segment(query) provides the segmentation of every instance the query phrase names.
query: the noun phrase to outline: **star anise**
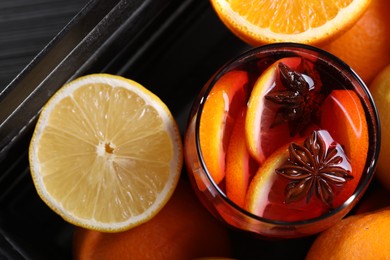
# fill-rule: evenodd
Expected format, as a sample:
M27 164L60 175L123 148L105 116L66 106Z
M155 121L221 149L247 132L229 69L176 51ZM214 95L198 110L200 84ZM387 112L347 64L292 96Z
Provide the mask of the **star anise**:
M281 87L277 86L265 96L265 98L280 106L277 112L272 126L274 126L284 122L287 122L289 126L290 135L293 136L302 131L310 122L313 118L323 98L321 94L320 95L321 82L318 75L313 69L306 65L303 59L300 67L301 73L292 69L282 62L278 64L278 68L280 76Z
M334 199L336 189L340 189L345 185L347 181L352 179L351 170L351 166L341 145L334 141L329 145L325 142L324 137L327 140L331 138L329 133L325 130L313 131L311 135L307 138L302 146L292 142L289 147L289 157L286 163L280 167L276 169L276 173L286 178L291 181L286 188L286 203L297 201L306 197L307 204L314 194L329 207L333 208L332 204Z

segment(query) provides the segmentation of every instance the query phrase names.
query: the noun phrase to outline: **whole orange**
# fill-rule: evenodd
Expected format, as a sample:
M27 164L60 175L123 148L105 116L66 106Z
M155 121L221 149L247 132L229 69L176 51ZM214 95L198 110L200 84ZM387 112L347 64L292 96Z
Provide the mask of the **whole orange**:
M220 223L200 204L186 179L180 181L173 195L166 205L154 218L143 224L127 231L118 233L104 233L80 228L76 228L74 235L73 245L74 259L119 259L123 260L127 259L138 260L158 259L160 260L191 259L203 257L230 257L230 241L227 229Z
M373 80L369 87L376 106L380 121L382 131L381 132L381 149L377 163L375 177L383 187L390 191L390 166L389 162L390 150L390 134L389 130L390 124L390 116L389 111L390 101L390 62Z
M352 215L340 221L334 226L320 234L313 243L307 254L307 260L316 259L316 260L327 259L387 259L390 255L390 249L389 245L390 237L390 208L386 208L381 210L364 214Z
M363 80L366 84L370 84L373 79L386 65L390 63L390 1L386 0L372 0L371 4L363 15L352 28L333 41L321 47L335 55L352 67Z

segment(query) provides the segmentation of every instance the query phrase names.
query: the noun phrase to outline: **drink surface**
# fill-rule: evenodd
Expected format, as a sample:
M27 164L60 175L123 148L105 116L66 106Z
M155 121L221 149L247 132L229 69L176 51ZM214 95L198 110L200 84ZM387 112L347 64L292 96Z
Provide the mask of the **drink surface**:
M232 202L248 212L268 219L282 221L300 221L319 217L342 205L355 191L365 166L368 149L368 131L365 111L353 84L344 78L341 73L326 63L311 56L303 57L296 55L281 58L276 55L271 59L255 59L231 68L214 81L200 110L199 135L200 152L208 172L213 180Z

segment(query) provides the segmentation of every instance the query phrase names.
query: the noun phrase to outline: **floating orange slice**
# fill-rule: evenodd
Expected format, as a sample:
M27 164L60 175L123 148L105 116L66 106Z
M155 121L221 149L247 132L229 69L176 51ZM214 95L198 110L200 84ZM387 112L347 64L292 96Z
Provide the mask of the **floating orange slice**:
M368 150L368 129L364 109L358 96L353 90L334 90L325 100L322 107L321 127L327 129L335 140L342 145L343 145L346 153L351 162L353 179L351 180L351 184L346 187L343 191L345 195L338 198L348 197L353 193L358 183L363 172L366 161Z
M317 217L327 211L327 206L320 201L316 196L312 197L308 204L305 199L289 203L285 203L285 189L289 182L285 179L276 174L275 170L285 163L289 155L288 148L289 144L287 144L280 148L271 155L258 170L250 184L247 193L245 204L245 209L253 214L270 219L284 221L298 221ZM304 139L300 138L294 141L295 143L302 144Z
M246 101L246 93L245 86L248 81L248 76L246 72L242 71L232 71L225 74L218 80L209 94L204 105L200 121L200 145L203 158L210 174L217 185L225 176L225 164L226 148L231 132L232 125L240 110L240 108Z
M257 161L261 163L278 148L282 146L293 139L289 137L289 130L287 124L282 124L272 127L278 106L269 101L265 100L265 95L274 88L278 75L278 64L283 63L295 70L301 64L302 58L294 57L291 58L284 58L277 61L263 72L256 82L250 96L248 103L248 108L245 126L246 135L249 152Z
M247 189L251 178L254 174L254 170L255 166L254 160L250 157L246 144L245 135L245 123L246 109L242 109L244 110L239 114L233 129L231 137L229 142L228 149L226 157L226 193L229 198L238 205L242 207L244 206Z
M274 42L299 42L309 44L313 44L323 42L334 38L351 27L366 10L371 0L340 0L338 1L330 0L225 0L210 0L217 14L227 27L240 38L252 45L257 45Z
M348 162L345 154L341 145L336 142L326 130L318 130L311 133L305 140L299 138L279 149L265 161L256 174L251 183L247 193L246 208L248 211L265 218L283 221L299 221L306 220L318 217L328 212L333 208L339 207L341 203L349 199L345 195L344 189L349 190L353 184L350 180L350 176L351 166Z

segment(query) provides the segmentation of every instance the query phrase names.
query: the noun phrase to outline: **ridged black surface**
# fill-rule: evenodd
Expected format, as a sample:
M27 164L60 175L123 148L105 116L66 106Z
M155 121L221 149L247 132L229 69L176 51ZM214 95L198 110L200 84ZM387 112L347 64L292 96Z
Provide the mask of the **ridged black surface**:
M4 88L43 48L61 29L65 27L70 20L87 2L87 0L0 0L0 90Z

